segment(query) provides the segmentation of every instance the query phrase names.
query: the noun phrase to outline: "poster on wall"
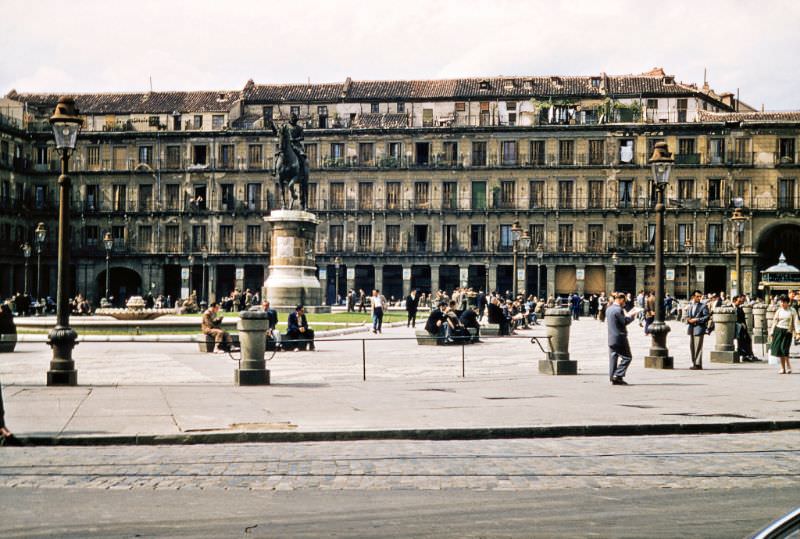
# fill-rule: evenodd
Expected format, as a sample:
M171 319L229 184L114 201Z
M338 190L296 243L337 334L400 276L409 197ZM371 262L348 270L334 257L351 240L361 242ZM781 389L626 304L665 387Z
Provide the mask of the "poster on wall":
M410 281L411 277L411 268L403 268L402 273L402 279L405 281Z
M349 280L354 280L355 278L355 268L347 268L346 274L346 278Z
M695 276L695 280L699 283L703 283L705 279L705 277L704 270L699 270L699 268L696 272Z
M666 269L666 280L669 281L674 281L675 279L675 270L673 269Z

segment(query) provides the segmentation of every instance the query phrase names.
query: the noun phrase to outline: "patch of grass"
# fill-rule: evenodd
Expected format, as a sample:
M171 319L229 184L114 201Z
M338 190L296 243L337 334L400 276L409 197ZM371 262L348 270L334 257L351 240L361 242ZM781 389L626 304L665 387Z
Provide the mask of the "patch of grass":
M196 329L174 328L176 329L154 329L142 328L137 332L136 327L126 327L97 329L77 330L79 335L98 335L102 336L121 335L200 335L199 324ZM346 329L342 326L326 324L315 324L310 324L315 331L323 331L341 329ZM19 329L18 334L24 334L47 335L51 328L42 328L41 330L29 329ZM286 328L285 324L278 326L278 330L285 332ZM225 330L232 334L237 334L236 330L232 328ZM346 327L353 327L358 324L353 324L355 325Z
M318 323L331 322L357 324L371 323L371 316L369 312L365 313L307 313L307 317L309 324L318 325ZM406 313L390 311L384 314L383 320L385 323L403 321L407 319ZM220 311L221 316L236 317L239 313L233 312L224 312ZM286 313L279 313L278 317L280 322L285 322L288 316ZM197 318L199 324L200 314L185 314L179 316Z

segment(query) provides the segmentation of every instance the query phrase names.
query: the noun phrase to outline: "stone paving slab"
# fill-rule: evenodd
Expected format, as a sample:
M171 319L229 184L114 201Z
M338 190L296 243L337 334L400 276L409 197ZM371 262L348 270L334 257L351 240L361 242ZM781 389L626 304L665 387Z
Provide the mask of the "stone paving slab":
M318 343L318 352L277 353L268 363L273 385L241 388L233 385L233 372L238 364L225 355L199 353L194 344L158 343L83 343L74 351L80 387L49 388L44 385L51 351L45 345L21 342L16 353L0 355L0 371L9 425L21 436L39 437L42 442L113 437L120 441L172 436L186 442L191 436L265 433L299 439L298 435L360 433L417 432L443 436L472 429L480 435L522 432L546 434L559 427L571 427L573 433L600 433L599 427L675 427L674 433L692 426L750 424L750 428L787 428L800 421L800 376L778 375L776 367L765 363L727 365L708 362L714 338L706 339L704 371L689 371L688 340L682 325L673 322L668 344L677 368L668 371L643 368L643 359L650 341L635 324L630 326L634 362L628 373L629 387L609 385L605 325L585 318L572 326L570 357L579 361L579 375L556 377L536 373L541 352L525 338L488 339L482 344L464 347L462 379L462 347L418 347L411 328L387 328L382 335L353 334ZM366 381L362 381L362 342L365 338ZM543 327L519 335L543 334Z

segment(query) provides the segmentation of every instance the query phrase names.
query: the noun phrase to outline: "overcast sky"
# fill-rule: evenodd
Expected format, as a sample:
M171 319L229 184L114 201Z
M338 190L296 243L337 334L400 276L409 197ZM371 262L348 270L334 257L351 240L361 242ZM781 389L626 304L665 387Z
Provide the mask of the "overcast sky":
M743 102L770 110L800 109L800 31L800 2L795 0L661 1L572 1L568 2L395 0L329 1L281 0L99 1L0 0L0 92L69 92L147 91L152 76L153 90L241 89L250 77L259 83L343 81L347 76L357 79L398 79L504 75L574 75L639 73L660 65L679 80L701 84L706 67L710 84L718 92L739 90Z

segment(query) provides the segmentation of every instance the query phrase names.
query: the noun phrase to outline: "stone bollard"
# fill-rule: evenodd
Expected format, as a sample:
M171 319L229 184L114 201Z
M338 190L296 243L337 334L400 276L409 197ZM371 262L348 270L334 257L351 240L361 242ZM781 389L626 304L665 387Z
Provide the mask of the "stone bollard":
M577 361L569 360L569 343L571 320L571 314L569 309L563 308L550 308L545 310L545 323L547 334L550 338L550 358L539 361L539 370L540 374L563 375L577 375Z
M265 367L264 353L265 355L266 332L268 328L268 316L266 312L242 311L237 325L241 350L241 359L239 368L235 370L235 385L270 385L270 372Z
M770 326L777 310L777 305L773 303L770 303L767 308L765 313L764 334L764 344L766 344L768 349L771 344L771 337L769 334Z
M747 325L748 332L752 339L753 332L754 318L753 309L753 305L745 303L746 304L741 305L745 316L745 320Z
M714 323L716 336L715 348L710 352L710 361L718 363L739 363L740 359L734 349L733 345L736 316L736 308L728 305L722 305L715 308L712 315Z
M766 340L765 338L767 329L766 322L766 314L767 306L763 303L759 302L752 305L753 323L752 328L753 344L764 344Z

